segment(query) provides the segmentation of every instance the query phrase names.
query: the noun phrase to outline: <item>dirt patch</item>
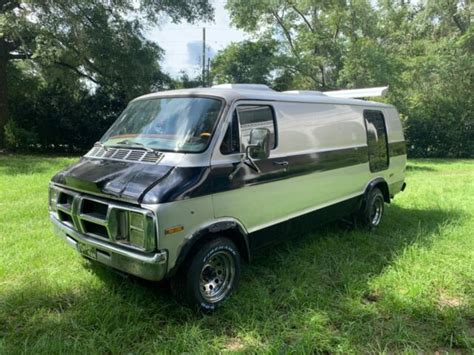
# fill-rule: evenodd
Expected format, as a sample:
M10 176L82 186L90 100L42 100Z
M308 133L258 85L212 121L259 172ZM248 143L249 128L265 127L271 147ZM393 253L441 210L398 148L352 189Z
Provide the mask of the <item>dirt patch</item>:
M463 301L460 297L450 296L442 292L441 292L439 297L438 304L438 305L441 309L449 307L450 308L455 308L463 306Z
M237 338L231 338L225 345L225 349L229 351L236 351L243 350L245 347L245 345L242 340L241 340Z

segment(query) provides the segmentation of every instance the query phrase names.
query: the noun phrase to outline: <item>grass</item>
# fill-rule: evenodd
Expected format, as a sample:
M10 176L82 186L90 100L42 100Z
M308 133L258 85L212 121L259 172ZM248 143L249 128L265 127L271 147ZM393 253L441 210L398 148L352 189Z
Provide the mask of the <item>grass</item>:
M309 231L295 240L261 253L252 265L245 265L240 286L235 295L213 316L198 315L176 303L165 285L124 278L107 269L89 264L53 235L47 212L47 186L51 175L75 159L0 155L0 353L157 353L261 352L282 353L332 353L453 352L472 353L474 346L474 161L420 160L410 162L407 171L407 188L387 209L381 227L374 233L346 229L340 222Z

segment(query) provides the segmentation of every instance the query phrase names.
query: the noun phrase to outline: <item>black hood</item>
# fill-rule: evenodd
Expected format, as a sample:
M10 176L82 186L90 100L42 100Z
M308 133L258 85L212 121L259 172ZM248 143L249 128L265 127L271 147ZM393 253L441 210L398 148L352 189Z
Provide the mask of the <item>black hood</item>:
M119 198L135 203L140 203L145 193L168 175L173 170L172 166L105 160L82 158L79 162L67 168L56 175L52 179L53 182L67 186L87 192L107 194Z

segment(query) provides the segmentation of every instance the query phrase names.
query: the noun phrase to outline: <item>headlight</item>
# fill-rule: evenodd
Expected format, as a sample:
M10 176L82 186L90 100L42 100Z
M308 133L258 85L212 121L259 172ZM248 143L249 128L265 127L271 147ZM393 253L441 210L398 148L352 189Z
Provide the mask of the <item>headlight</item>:
M52 186L50 186L49 189L49 209L51 212L55 212L57 211L57 207L58 191Z
M152 250L155 246L155 230L153 218L147 213L142 213L124 210L116 210L117 228L116 240L118 243L125 244L144 250Z

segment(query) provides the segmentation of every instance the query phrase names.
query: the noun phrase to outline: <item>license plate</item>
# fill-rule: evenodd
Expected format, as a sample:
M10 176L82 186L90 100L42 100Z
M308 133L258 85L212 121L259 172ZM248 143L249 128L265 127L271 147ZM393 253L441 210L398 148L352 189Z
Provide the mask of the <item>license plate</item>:
M91 259L96 260L97 258L97 253L96 248L90 246L85 244L79 243L78 242L78 247L77 245L78 250L82 255Z

